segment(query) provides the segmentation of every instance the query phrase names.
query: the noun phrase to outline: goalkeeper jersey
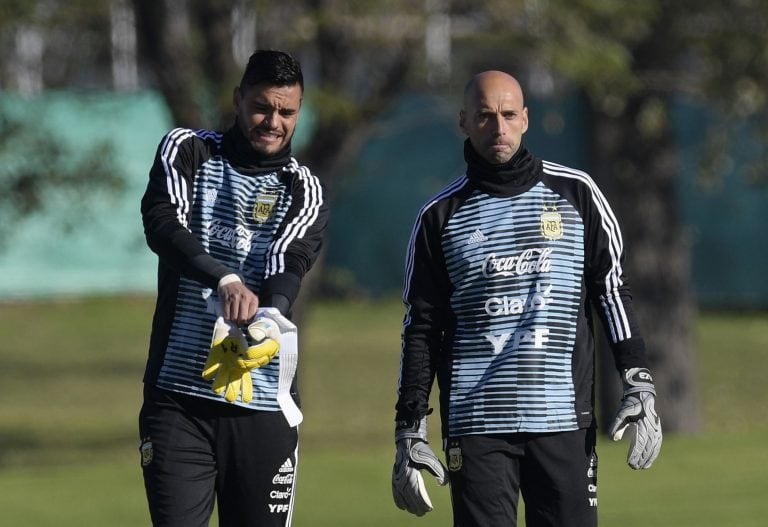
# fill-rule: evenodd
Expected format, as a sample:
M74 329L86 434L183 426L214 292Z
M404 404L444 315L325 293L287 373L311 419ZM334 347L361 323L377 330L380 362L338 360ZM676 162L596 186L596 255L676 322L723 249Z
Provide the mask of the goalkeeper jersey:
M222 400L201 376L208 353L219 303L216 292L219 279L230 273L238 274L248 288L258 294L261 306L270 306L273 295L281 295L291 302L296 298L301 280L318 255L327 218L327 210L322 186L317 178L286 151L265 160L252 149L236 125L225 133L178 128L168 133L159 145L142 203L142 213L148 246L159 255L157 304L153 322L149 354L144 381L160 388L190 395ZM249 403L236 402L257 410L279 410L276 399L280 357L279 353L266 367L252 370L253 400Z
M523 432L544 433L579 429L593 424L594 346L592 331L592 305L604 323L619 369L645 364L644 344L640 337L623 268L624 250L619 226L605 198L587 173L537 159L523 148L502 171L482 161L467 141L465 149L469 170L421 208L408 246L404 298L406 304L397 419L417 419L427 413L428 398L434 376L439 382L443 433L452 436Z

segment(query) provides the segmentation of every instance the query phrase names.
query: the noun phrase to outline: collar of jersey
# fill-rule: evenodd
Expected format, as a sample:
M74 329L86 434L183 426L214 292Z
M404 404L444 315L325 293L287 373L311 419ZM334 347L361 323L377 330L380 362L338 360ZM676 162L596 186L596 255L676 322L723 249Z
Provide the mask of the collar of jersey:
M516 153L508 162L496 165L489 163L478 154L467 139L464 144L464 156L467 163L467 176L474 186L484 192L492 195L503 196L517 195L530 189L538 179L540 161L522 145Z

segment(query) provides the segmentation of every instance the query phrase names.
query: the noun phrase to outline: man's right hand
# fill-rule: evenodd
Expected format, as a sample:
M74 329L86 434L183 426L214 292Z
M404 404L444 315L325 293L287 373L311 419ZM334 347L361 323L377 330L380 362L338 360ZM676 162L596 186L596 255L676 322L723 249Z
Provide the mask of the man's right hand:
M444 485L448 482L446 470L428 444L426 430L426 416L411 426L398 426L396 430L396 459L393 467L392 482L392 490L395 503L398 507L418 516L421 516L434 509L425 487L420 471L425 469L434 476L440 485Z
M239 326L247 325L256 316L259 305L259 297L249 289L238 279L218 285L218 295L221 303L222 315L225 319Z

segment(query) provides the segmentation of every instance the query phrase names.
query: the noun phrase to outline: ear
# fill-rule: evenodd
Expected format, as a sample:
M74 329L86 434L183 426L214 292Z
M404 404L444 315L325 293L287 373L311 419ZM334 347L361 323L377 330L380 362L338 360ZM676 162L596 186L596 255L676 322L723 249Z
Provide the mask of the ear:
M459 114L459 127L464 134L468 135L465 125L466 119L466 112L462 109Z
M240 90L241 89L237 86L236 86L233 91L233 106L236 113L239 112L239 108L241 103L242 97Z
M529 122L528 115L528 108L524 106L522 114L523 122L523 126L522 133L524 133L527 131Z

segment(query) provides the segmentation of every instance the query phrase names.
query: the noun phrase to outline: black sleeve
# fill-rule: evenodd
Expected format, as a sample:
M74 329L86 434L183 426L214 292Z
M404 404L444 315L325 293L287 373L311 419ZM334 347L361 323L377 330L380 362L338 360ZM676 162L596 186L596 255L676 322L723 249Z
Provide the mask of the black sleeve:
M187 228L195 175L198 168L207 156L207 149L203 140L190 130L178 128L171 131L165 136L158 147L149 175L149 181L141 203L141 210L145 234L148 245L160 258L164 264L179 273L195 280L206 286L215 289L223 276L233 272L208 254L200 242Z
M631 291L624 270L625 253L622 236L618 222L606 199L596 186L592 185L584 202L585 209L586 265L585 277L587 290L591 301L601 320L609 341L616 366L619 371L633 367L647 367L645 347L633 306Z
M421 212L413 230L407 253L403 299L407 310L403 321L400 375L396 408L396 420L410 421L419 419L428 413L429 396L438 366L444 337L451 320L449 302L450 286L440 242L441 224L438 206Z
M316 261L321 249L328 218L328 207L326 194L322 183L304 167L292 163L286 169L284 174L289 180L291 191L291 203L284 219L275 235L273 242L267 254L264 279L260 294L264 305L278 307L281 311L290 309L298 294L302 279Z

